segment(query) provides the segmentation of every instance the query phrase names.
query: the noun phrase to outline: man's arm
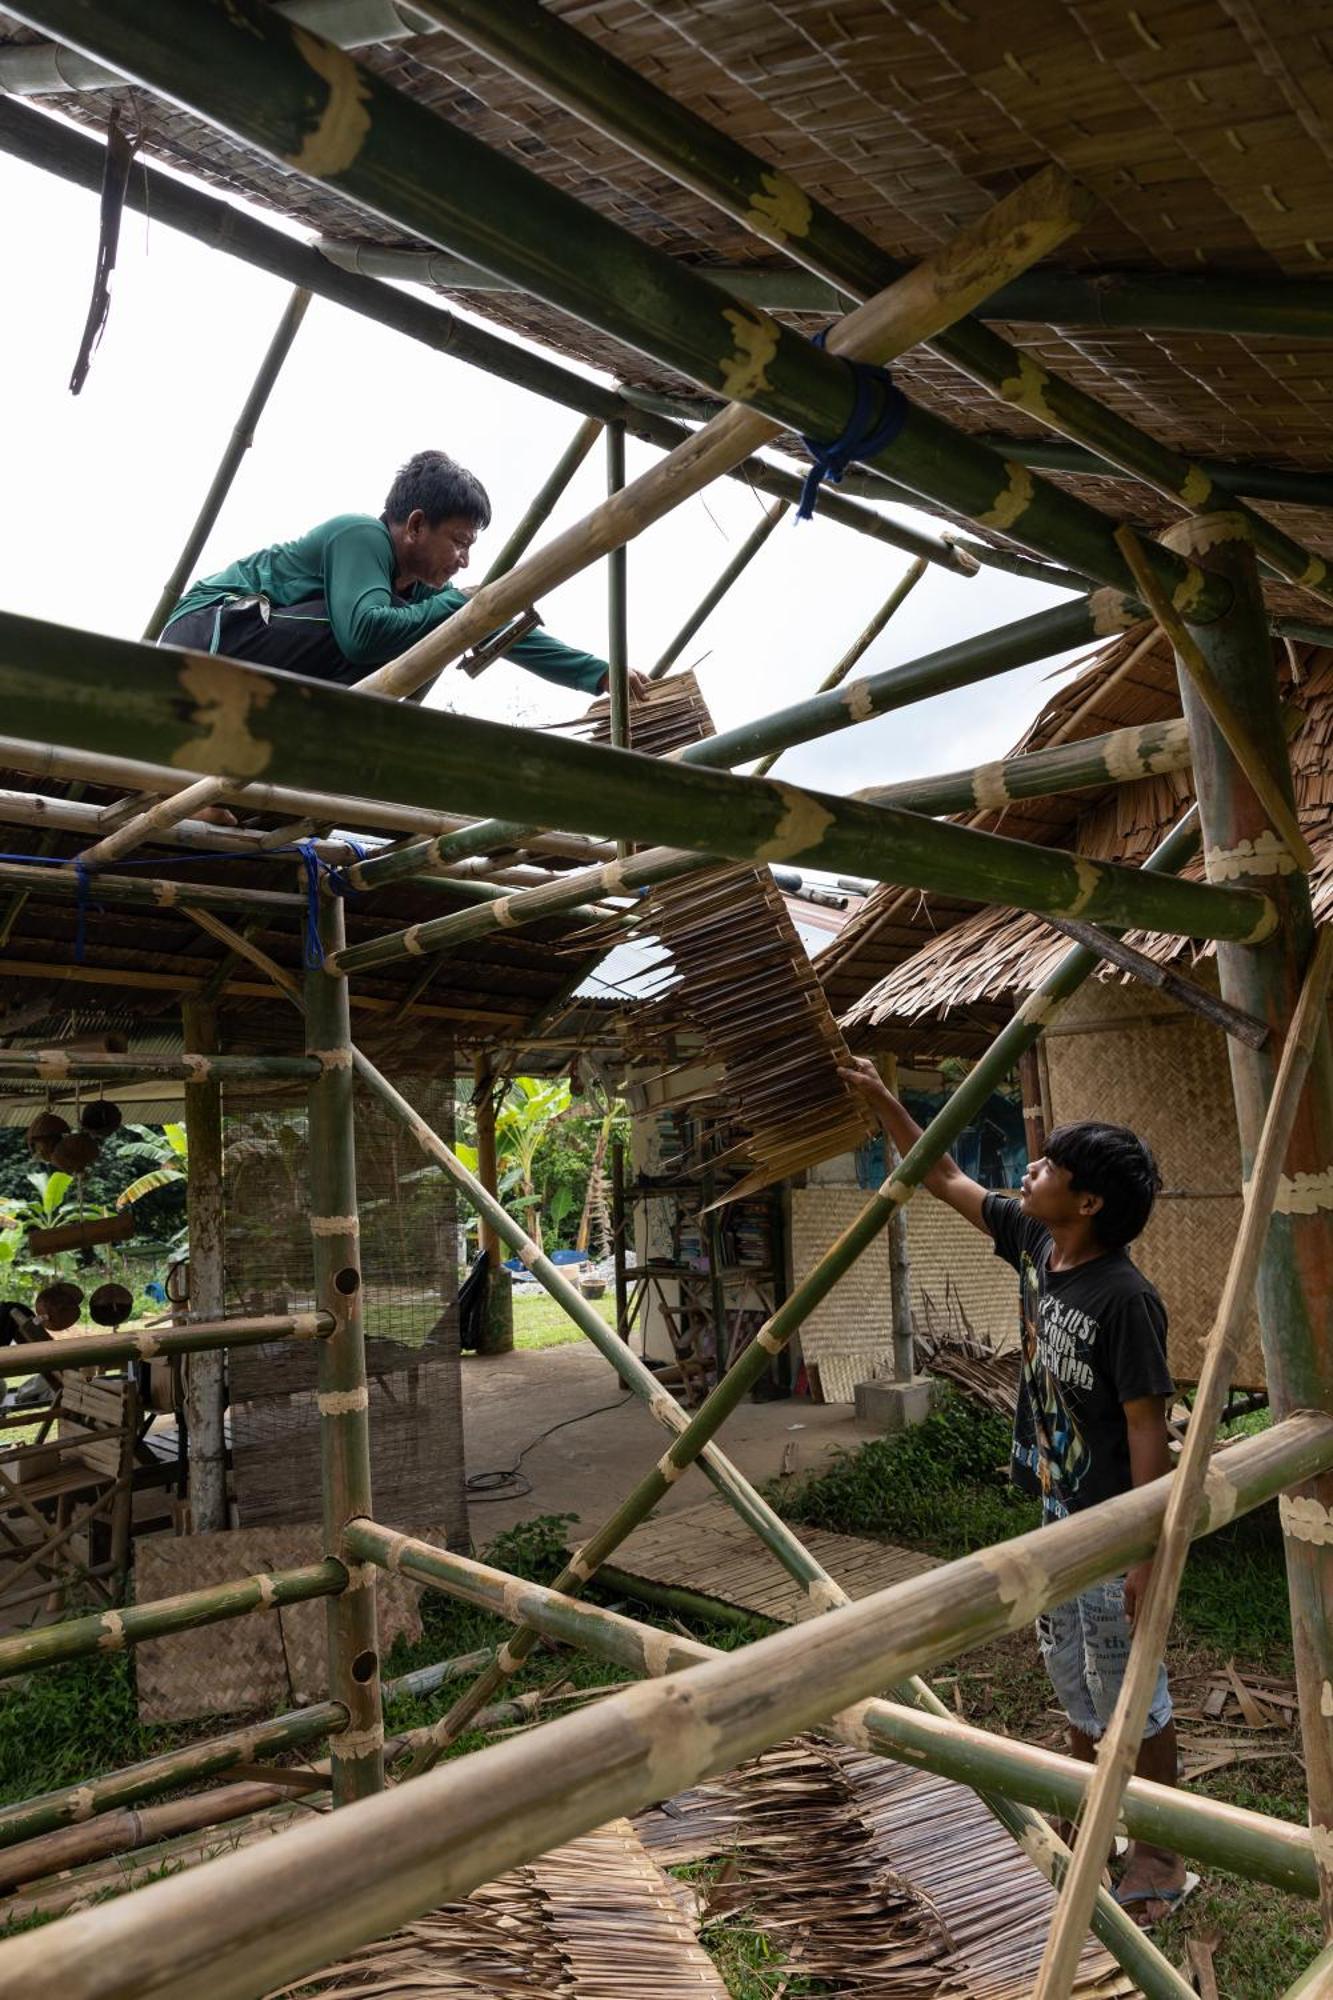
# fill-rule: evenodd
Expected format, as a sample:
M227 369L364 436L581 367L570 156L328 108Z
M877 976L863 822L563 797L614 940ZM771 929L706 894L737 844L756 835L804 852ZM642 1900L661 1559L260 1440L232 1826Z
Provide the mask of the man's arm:
M1160 1396L1143 1396L1122 1404L1127 1430L1132 1483L1136 1489L1170 1472L1172 1464L1166 1420L1167 1398ZM1127 1572L1124 1587L1125 1605L1131 1632L1135 1627L1153 1565L1153 1558L1149 1557Z
M848 1065L840 1066L839 1073L852 1089L864 1097L873 1109L885 1133L901 1154L906 1154L921 1136L921 1129L900 1101L892 1094L868 1058L853 1058ZM982 1218L982 1208L988 1191L962 1171L947 1153L932 1168L922 1183L927 1191L950 1206L981 1232L991 1235Z

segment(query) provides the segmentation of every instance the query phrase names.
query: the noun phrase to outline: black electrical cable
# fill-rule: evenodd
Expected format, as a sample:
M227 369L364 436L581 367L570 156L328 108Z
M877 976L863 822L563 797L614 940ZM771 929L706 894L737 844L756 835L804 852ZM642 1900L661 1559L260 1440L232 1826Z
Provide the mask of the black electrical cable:
M511 1467L473 1474L466 1479L466 1491L471 1498L479 1502L522 1498L534 1491L532 1484L520 1470L524 1459L542 1442L559 1430L607 1412L626 1407L622 1398L615 1402L586 1411L556 1423L540 1433L523 1448Z

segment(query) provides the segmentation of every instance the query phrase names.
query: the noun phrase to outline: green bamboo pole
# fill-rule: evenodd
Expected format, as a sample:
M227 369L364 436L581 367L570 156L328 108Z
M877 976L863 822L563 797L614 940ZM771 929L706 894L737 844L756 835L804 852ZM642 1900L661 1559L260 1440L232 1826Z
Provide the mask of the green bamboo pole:
M0 1676L32 1671L94 1654L120 1651L149 1639L189 1630L249 1613L343 1593L348 1575L341 1562L328 1557L317 1564L267 1572L141 1604L69 1620L0 1639Z
M919 559L901 576L877 611L819 685L816 696L830 692L844 682L925 573L926 564ZM781 754L781 749L775 749L762 756L750 775L765 776Z
M321 1449L322 1516L326 1547L338 1549L345 1524L371 1507L369 1400L362 1309L355 1147L353 1055L346 982L319 968L306 973L304 991L307 1051L320 1062L320 1074L308 1091L310 1221L316 1301L335 1320L334 1332L320 1345L317 1393ZM328 1694L346 1706L350 1721L333 1746L333 1790L335 1807L378 1793L383 1784L383 1726L374 1573L363 1569L348 1571L348 1588L327 1606ZM326 954L340 949L344 935L343 905L336 899L324 899L319 912L319 939Z
M997 811L1015 800L1053 796L1187 768L1190 762L1189 734L1183 718L1173 718L1064 743L971 769L863 789L852 795L865 801L933 815L975 811Z
M305 1056L275 1056L225 1055L188 1052L181 1055L123 1054L82 1051L72 1054L60 1048L37 1050L0 1049L0 1079L31 1079L52 1083L120 1083L145 1080L180 1081L191 1083L292 1079L309 1080L318 1074L318 1065Z
M765 512L649 670L648 678L655 681L664 677L714 610L765 544L788 510L787 501L778 501ZM924 564L928 559L921 556L917 560Z
M192 574L197 559L217 519L245 455L253 443L255 430L308 308L312 294L300 286L292 292L251 387L204 500L142 636L154 641L160 634Z
M1308 621L1278 617L1270 622L1270 630L1274 636L1327 648L1333 645L1333 628Z
M1142 616L1141 606L1104 591L1094 600L1041 613L857 681L855 688L841 695L833 688L734 729L683 747L675 761L727 767L846 728L929 696L980 681L1128 627ZM343 871L356 889L362 890L515 843L531 835L532 829L512 820L486 820L360 863L352 862Z
M199 998L187 997L182 1003L182 1033L187 1065L203 1071L186 1082L183 1093L190 1166L186 1183L189 1252L188 1301L192 1313L201 1320L226 1314L226 1302L222 1087L210 1064L219 1056L217 1009ZM186 1427L188 1495L193 1534L223 1532L228 1526L225 1425L226 1381L223 1349L195 1351L184 1367L184 1414Z
M1253 1169L1280 1052L1293 1019L1313 942L1309 886L1209 713L1192 671L1183 665L1179 678L1191 737L1207 870L1213 880L1245 875L1264 882L1283 916L1270 942L1254 951L1218 950L1222 997L1270 1024L1270 1040L1259 1050L1229 1039L1228 1048L1245 1178ZM1328 1339L1328 1299L1333 1290L1333 1234L1328 1225L1329 1188L1333 1181L1333 1054L1326 1029L1319 1037L1260 1264L1255 1292L1272 1408L1279 1418L1296 1408L1333 1409L1333 1352ZM1326 1476L1281 1503L1310 1809L1326 1926L1333 1925L1333 1746L1325 1691L1333 1679L1333 1480ZM1172 536L1233 586L1236 610L1214 630L1192 629L1215 681L1233 707L1249 741L1292 811L1293 791L1278 689L1247 520L1230 512L1184 523Z
M620 895L652 884L669 881L712 864L693 852L653 850L554 880L551 884L517 892L449 916L420 922L403 931L386 934L338 952L326 961L329 970L344 976L429 953L453 950L460 943L561 914L569 921L606 923L608 912L583 903L587 895Z
M512 809L517 798L537 818L592 833L612 824L623 838L750 861L790 860L986 901L1081 918L1110 927L1143 927L1181 935L1251 941L1266 936L1275 919L1272 902L1250 890L1174 880L772 781L745 779L465 717L364 700L346 690L200 655L177 654L0 614L0 696L24 702L35 730L62 735L80 747L118 747L131 737L155 758L183 757L224 767L281 768L298 777L317 767L366 791L420 797L465 793L474 809Z
M1197 461L1214 485L1226 493L1313 507L1333 507L1333 479L1326 473L1291 467L1201 457ZM1035 438L986 435L987 444L1002 455L1037 468L1078 473L1086 477L1123 478L1122 470L1083 446L1054 435Z
M797 1329L907 1201L989 1095L1099 962L1096 952L1075 945L1031 994L891 1175L803 1280L796 1286L673 1441L668 1453L595 1533L583 1542L556 1578L556 1589L577 1592L653 1509L755 1384L775 1353L782 1352ZM536 1635L523 1629L437 1725L435 1751L452 1742L499 1685L530 1654ZM1180 866L1196 846L1192 815L1163 842L1145 868L1154 874ZM414 1769L429 1769L431 1754L421 1753Z
M608 602L608 687L610 710L610 740L613 745L624 748L630 744L628 605L628 545L622 541L607 553ZM615 497L626 485L625 425L618 421L606 427L606 464L608 497Z
M1163 331L1194 331L1280 338L1328 338L1333 332L1333 288L1321 280L1246 278L1215 271L1196 277L1158 272L1077 273L1042 270L1025 274L985 301L983 315L1005 321Z
M210 2000L243 2000L316 1970L347 1951L622 1813L675 1794L797 1732L824 1722L982 1628L1017 1629L1056 1588L1069 1595L1106 1570L1108 1550L1150 1551L1165 1493L1147 1486L1056 1524L786 1630L676 1676L637 1685L431 1775L285 1833L280 1867L262 1845L219 1858L202 1878L186 1875L154 1883L137 1894L67 1918L58 1932L28 1933L0 1948L0 1974L28 2000L159 2000L165 1995L206 1990ZM1309 1415L1232 1448L1217 1512L1228 1515L1280 1490L1296 1471L1333 1462L1333 1422ZM1188 1996L1190 1987L1175 1973L1162 1991ZM1150 1940L1135 1931L1142 1953L1160 1958ZM950 1576L947 1595L931 1587L941 1573Z
M427 0L426 10L462 38L712 202L854 299L873 296L898 277L901 267L873 242L740 145L565 23L551 24L535 0ZM1072 384L1053 375L973 316L934 337L937 352L1003 400L1093 451L1179 504L1197 510L1214 501L1213 483L1203 467L1161 443ZM1333 568L1263 517L1233 501L1247 519L1257 550L1280 575L1333 601ZM1007 520L993 523L1045 552L1047 546L1030 531L1040 508L1030 475L1026 494L1012 487ZM908 446L884 468L909 486L918 486L922 474ZM1074 560L1070 566L1107 581L1120 581L1115 572Z
M497 1617L534 1626L548 1642L572 1646L629 1671L655 1678L723 1656L722 1650L569 1596L485 1564L364 1521L349 1528L346 1545L348 1556L373 1562ZM1093 1769L1070 1758L898 1702L873 1699L866 1703L848 1737L859 1742L862 1725L876 1751L1073 1821L1092 1781ZM1124 1824L1131 1835L1185 1852L1195 1859L1312 1899L1318 1895L1317 1876L1308 1829L1170 1787L1131 1778L1123 1800Z
M125 1327L113 1332L55 1336L53 1340L10 1345L0 1350L0 1380L91 1366L106 1366L175 1355L208 1352L229 1347L266 1345L281 1339L326 1339L333 1329L332 1317L321 1311L148 1327Z
M198 906L286 911L301 907L304 899L296 894L213 882L165 880L141 876L118 877L101 874L85 888L67 861L35 861L28 863L0 863L0 888L13 888L35 897L71 901L80 899L85 893L93 904L157 908L194 905Z
M337 269L310 247L229 204L146 166L140 158L133 164L126 205L217 250L240 258L420 342L602 423L621 416L635 435L667 452L690 438L687 426L646 409L538 353L532 353L393 287ZM0 148L96 193L102 183L104 146L0 94ZM940 539L906 527L834 492L820 502L824 516L880 542L929 559L957 573L964 573L961 559ZM728 475L789 504L800 498L801 478L758 457L730 469Z
M594 445L603 428L602 420L591 416L584 419L518 523L488 567L482 579L483 585L493 582L509 571L522 556L546 522Z
M1257 1273L1300 1100L1322 1023L1326 1032L1329 980L1333 970L1333 930L1323 931L1287 1035L1245 1195L1244 1208L1217 1312L1206 1342L1186 1441L1173 1475L1147 1591L1136 1618L1129 1660L1110 1722L1098 1747L1096 1774L1082 1806L1079 1843L1046 1944L1033 2000L1069 2000L1104 1857L1114 1837L1122 1798L1142 1742L1190 1544L1204 1506L1218 1428L1223 1419L1238 1350L1247 1328Z

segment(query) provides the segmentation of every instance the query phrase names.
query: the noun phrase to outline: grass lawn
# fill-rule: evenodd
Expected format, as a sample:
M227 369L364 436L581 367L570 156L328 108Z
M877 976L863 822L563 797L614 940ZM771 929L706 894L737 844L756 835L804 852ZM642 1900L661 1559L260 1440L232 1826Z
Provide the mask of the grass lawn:
M543 1293L515 1295L513 1301L515 1347L522 1350L545 1348L582 1341L586 1338L554 1299ZM614 1322L614 1293L609 1291L600 1299L589 1301L595 1311L611 1326Z

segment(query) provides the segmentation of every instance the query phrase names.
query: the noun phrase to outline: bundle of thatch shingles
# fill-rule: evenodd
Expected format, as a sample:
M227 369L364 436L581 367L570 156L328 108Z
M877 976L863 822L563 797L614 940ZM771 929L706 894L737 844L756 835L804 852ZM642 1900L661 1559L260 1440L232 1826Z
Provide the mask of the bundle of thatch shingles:
M634 1032L646 1049L668 1023L691 1026L721 1076L709 1096L709 1109L742 1131L743 1139L720 1160L745 1163L751 1171L726 1194L730 1201L856 1147L867 1137L873 1123L862 1101L851 1096L837 1072L849 1053L772 872L761 866L725 864L651 889L644 928L652 933L678 973L678 980ZM661 757L713 733L713 722L692 673L680 673L654 685L631 713L631 748ZM579 733L591 741L609 741L609 704L601 700L580 720Z

